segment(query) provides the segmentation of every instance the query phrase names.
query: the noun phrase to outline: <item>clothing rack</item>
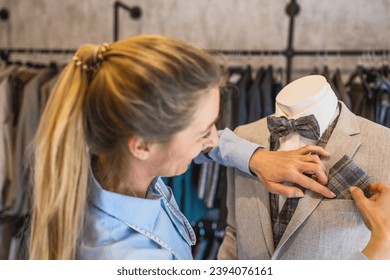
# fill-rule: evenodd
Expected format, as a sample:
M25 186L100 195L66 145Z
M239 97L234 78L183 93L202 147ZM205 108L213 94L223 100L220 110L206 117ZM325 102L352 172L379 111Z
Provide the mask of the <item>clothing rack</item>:
M213 53L218 53L226 55L237 56L237 55L246 56L268 56L273 55L286 57L286 80L288 84L291 80L291 77L293 65L293 58L296 56L322 56L320 55L329 56L362 56L366 54L373 56L380 56L386 54L390 54L390 50L358 50L360 49L352 50L295 50L293 46L294 35L295 25L295 18L299 13L300 9L299 5L296 0L291 0L287 5L285 11L289 18L289 28L287 46L286 50L212 50Z
M291 76L293 67L293 57L298 56L362 56L367 54L373 56L382 56L390 54L390 50L380 49L382 50L364 50L360 49L350 50L295 50L293 46L295 25L295 18L299 13L300 7L296 0L292 0L287 5L285 11L289 18L289 28L287 46L286 50L209 50L215 54L222 54L230 56L284 56L286 59L286 81L288 84L291 80ZM39 54L71 54L76 52L76 49L59 49L37 48L0 48L0 58L7 61L12 53ZM119 9L122 8L129 12L130 16L135 19L139 19L142 14L142 10L138 6L130 7L120 1L115 1L114 6L114 41L118 40L119 26ZM2 19L7 21L9 12L5 8L1 8L2 14L8 15Z

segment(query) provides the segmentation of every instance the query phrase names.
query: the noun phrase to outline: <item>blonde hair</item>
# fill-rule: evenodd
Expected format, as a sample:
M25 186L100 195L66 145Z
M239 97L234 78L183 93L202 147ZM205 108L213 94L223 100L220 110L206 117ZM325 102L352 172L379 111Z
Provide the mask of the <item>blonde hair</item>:
M190 125L199 102L213 86L219 85L222 79L221 70L210 55L202 49L176 39L155 35L142 35L122 40L109 45L85 45L79 48L74 58L63 71L52 93L41 118L35 141L33 208L29 249L29 259L75 259L78 238L81 232L87 197L88 180L92 156L104 161L107 170L101 174L115 174L114 182L119 182L126 166L127 154L126 140L133 135L137 135L149 142L162 142L169 141L173 135Z

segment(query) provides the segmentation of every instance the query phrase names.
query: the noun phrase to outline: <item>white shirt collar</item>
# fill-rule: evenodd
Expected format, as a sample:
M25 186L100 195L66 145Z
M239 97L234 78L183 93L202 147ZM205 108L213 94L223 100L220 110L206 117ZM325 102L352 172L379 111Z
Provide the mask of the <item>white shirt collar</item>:
M287 116L287 114L283 112L276 101L275 108L275 116L279 117L283 116L289 119L296 119L300 117L307 116L313 114L317 120L319 124L320 128L320 136L325 131L337 115L337 98L329 84L328 85L328 91L331 91L330 94L327 94L317 102L294 116Z

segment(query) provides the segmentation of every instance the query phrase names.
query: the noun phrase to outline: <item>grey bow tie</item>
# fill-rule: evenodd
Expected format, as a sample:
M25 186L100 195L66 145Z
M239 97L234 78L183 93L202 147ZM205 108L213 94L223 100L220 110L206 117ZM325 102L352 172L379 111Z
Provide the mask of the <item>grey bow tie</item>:
M271 135L270 144L270 150L277 150L280 146L279 138L287 135L292 132L296 132L302 136L309 139L318 140L320 136L320 130L318 122L313 114L296 119L288 119L284 116L280 117L270 116L267 117L267 125Z

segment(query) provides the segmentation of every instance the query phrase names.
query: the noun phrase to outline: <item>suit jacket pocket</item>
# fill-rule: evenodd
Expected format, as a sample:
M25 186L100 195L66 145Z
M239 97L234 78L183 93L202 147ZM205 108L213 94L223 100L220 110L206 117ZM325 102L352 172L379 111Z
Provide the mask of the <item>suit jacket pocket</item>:
M355 205L353 200L349 199L323 199L317 208L318 211L327 211L346 212L359 212Z

